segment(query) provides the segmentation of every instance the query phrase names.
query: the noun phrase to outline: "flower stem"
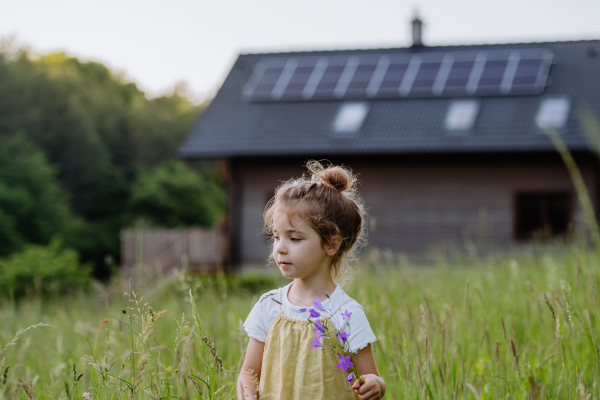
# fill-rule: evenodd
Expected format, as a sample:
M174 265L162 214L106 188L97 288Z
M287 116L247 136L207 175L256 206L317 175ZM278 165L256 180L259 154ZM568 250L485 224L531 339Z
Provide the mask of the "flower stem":
M354 365L352 373L359 382L362 386L365 382L363 378L362 379L362 375L359 370L357 365L357 361L354 354L351 355L352 362Z

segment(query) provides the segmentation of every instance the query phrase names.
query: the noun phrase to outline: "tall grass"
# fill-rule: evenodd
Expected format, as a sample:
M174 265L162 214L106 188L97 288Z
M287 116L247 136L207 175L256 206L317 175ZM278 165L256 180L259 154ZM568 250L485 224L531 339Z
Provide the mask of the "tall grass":
M597 255L583 244L573 243L567 246L536 248L518 255L506 255L470 260L455 260L452 268L442 261L433 266L419 266L403 262L390 268L380 266L391 261L372 258L363 264L349 293L362 304L378 339L374 347L378 367L388 386L388 399L598 399L600 395L600 352L598 346L600 312L598 293L600 278ZM284 283L276 278L264 282L221 277L208 279L182 275L179 279L166 283L142 298L143 289L107 293L100 287L93 293L77 293L69 298L27 300L12 308L5 302L0 308L0 371L5 373L0 384L0 399L82 399L82 393L89 393L93 399L235 399L235 381L247 340L240 326L261 292ZM41 326L16 334L19 330L40 322L55 327Z
M366 256L349 294L362 304L378 339L374 344L377 365L388 386L388 399L549 399L598 400L600 396L600 313L598 288L600 284L600 233L589 196L575 161L558 135L548 131L573 180L595 249L590 249L587 242L530 247L528 251L468 259L459 256L450 264L442 257L433 265L413 265L386 252ZM196 277L183 274L157 287L137 282L137 292L129 284L123 292L118 282L107 287L96 285L94 293L74 293L67 297L33 298L17 304L0 299L0 399L201 399L222 400L235 398L236 380L248 341L241 324L262 292L284 284L281 277ZM595 150L600 156L600 124L587 113L580 117Z

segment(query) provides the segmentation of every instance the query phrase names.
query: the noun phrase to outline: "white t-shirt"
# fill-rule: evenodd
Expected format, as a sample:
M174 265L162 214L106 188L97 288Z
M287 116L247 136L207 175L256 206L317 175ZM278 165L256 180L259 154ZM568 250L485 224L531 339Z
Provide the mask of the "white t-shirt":
M319 311L323 315L328 316L333 312L331 320L335 328L351 335L348 339L351 349L354 353L377 340L372 330L361 305L346 294L338 284L329 298L322 302L325 312ZM304 307L297 306L290 303L287 294L293 282L282 288L282 300L280 305L278 301L278 289L272 290L262 295L251 311L244 323L244 327L249 337L265 343L269 328L281 309L287 317L305 320L309 317L308 306L305 312L300 312ZM340 315L344 312L351 313L350 317L345 319Z

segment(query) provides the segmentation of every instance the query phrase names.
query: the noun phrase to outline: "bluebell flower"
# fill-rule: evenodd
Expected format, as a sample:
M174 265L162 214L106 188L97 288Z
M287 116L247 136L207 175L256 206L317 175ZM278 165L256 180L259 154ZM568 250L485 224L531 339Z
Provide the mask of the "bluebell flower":
M317 300L313 301L314 306L318 309L324 311L324 308L319 299L315 299Z
M349 333L343 332L338 332L337 335L340 340L345 343L350 335Z
M325 328L320 320L316 320L314 323L316 328L315 327L315 332L318 328L319 331L324 332L325 332Z
M336 368L343 368L344 372L347 372L347 370L349 367L353 367L355 365L349 360L351 359L351 355L349 355L346 357L344 357L340 355L338 355L340 362L341 363L337 364Z

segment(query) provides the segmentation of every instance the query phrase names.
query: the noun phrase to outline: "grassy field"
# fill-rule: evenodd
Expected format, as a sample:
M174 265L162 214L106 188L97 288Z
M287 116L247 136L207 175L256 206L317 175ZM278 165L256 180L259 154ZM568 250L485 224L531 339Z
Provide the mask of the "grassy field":
M346 291L362 304L378 339L374 346L377 364L388 386L387 399L598 399L600 395L600 351L599 262L596 254L575 244L568 247L537 248L525 253L484 258L441 258L432 265L414 265L371 255L359 266L354 284ZM286 283L277 276L269 277L200 278L183 275L162 286L139 288L137 292L118 285L96 287L89 293L74 293L68 298L27 300L15 305L5 301L0 304L0 399L82 399L86 391L94 399L229 399L235 397L235 380L247 339L240 325L262 292ZM24 331L19 331L36 324L48 324Z

